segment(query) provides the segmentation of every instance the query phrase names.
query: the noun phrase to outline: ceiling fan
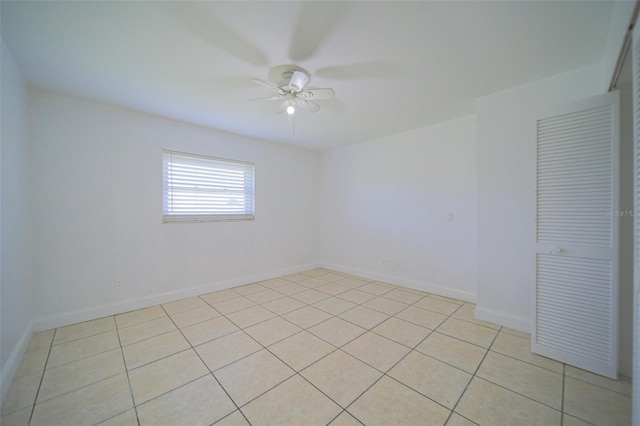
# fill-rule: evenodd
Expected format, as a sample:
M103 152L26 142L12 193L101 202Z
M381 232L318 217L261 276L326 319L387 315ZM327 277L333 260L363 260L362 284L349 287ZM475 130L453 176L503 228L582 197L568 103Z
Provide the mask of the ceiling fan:
M263 80L251 78L251 81L266 87L270 89L274 94L265 98L252 99L255 101L260 101L283 100L277 113L280 114L286 111L291 117L298 109L311 112L316 112L320 110L321 105L314 101L333 97L335 94L334 90L330 88L306 88L310 78L309 73L299 68L295 68L284 71L281 75L280 82L276 85Z

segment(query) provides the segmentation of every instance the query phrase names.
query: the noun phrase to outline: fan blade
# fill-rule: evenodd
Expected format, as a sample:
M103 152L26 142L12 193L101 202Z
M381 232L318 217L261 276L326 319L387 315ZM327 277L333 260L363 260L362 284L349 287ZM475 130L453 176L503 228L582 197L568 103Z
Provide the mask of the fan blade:
M314 113L320 110L321 106L318 104L312 101L308 100L299 100L295 106L300 108L300 109Z
M306 92L304 93L308 93L312 96L307 99L327 99L331 98L335 95L335 91L333 89L329 88L312 88L304 91Z
M266 81L254 78L251 78L250 81L268 88L272 90L277 92L278 91L278 87L275 85Z
M343 80L356 79L396 78L404 75L404 70L396 64L383 61L371 61L338 66L321 68L316 71L317 75L324 78Z
M300 6L291 44L289 51L289 56L295 63L310 58L322 45L332 32L339 17L347 5L342 2L306 2Z
M269 61L266 55L255 45L235 30L214 17L211 11L212 5L209 9L203 4L187 2L167 2L164 7L166 7L172 19L176 21L180 27L208 44L225 51L234 56L251 64L262 67L267 66Z
M279 100L283 98L283 97L279 95L275 95L275 96L249 99L249 101L253 102L256 101L266 101Z

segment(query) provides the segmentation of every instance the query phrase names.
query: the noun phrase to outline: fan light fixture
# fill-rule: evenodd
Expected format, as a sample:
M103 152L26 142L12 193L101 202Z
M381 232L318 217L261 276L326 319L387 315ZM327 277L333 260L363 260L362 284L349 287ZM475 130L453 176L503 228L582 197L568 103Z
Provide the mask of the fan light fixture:
M293 115L295 113L295 109L294 106L290 105L286 108L286 112L290 115Z

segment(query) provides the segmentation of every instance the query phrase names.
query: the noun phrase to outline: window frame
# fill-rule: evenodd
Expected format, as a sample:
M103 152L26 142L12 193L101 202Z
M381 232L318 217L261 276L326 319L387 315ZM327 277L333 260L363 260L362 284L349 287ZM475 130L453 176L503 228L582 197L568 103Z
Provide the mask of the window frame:
M162 223L216 222L221 221L246 221L255 220L255 163L230 159L163 149L161 153L162 159ZM243 183L243 191L223 186L221 190L230 190L231 195L240 196L243 200L243 209L240 213L231 211L225 212L202 212L178 213L172 212L176 207L171 197L180 192L193 194L198 192L198 188L204 194L212 195L220 190L203 191L194 184L194 190L183 189L176 191L171 166L176 163L180 164L176 159L181 157L185 159L181 164L196 168L193 164L208 165L212 166L210 170L221 170L233 173L242 172L244 176ZM203 201L202 199L195 202L194 206ZM211 184L216 182L212 179ZM190 160L192 164L188 165ZM241 178L236 180L240 182Z

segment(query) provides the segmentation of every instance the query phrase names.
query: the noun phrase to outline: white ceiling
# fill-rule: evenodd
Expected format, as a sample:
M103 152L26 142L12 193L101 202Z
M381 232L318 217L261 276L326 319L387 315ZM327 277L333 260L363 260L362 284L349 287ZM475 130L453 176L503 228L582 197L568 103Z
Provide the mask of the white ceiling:
M249 136L320 150L326 150L425 126L473 112L473 100L480 96L601 61L613 4L609 1L513 1L313 2L66 2L1 1L1 33L30 84L59 92ZM278 72L286 63L301 66L312 74L309 86L334 88L336 98L320 102L324 108L317 113L295 113L295 135L290 139L287 115L275 115L279 102L252 102L248 99L270 95L268 90L249 81L252 77L278 82Z

